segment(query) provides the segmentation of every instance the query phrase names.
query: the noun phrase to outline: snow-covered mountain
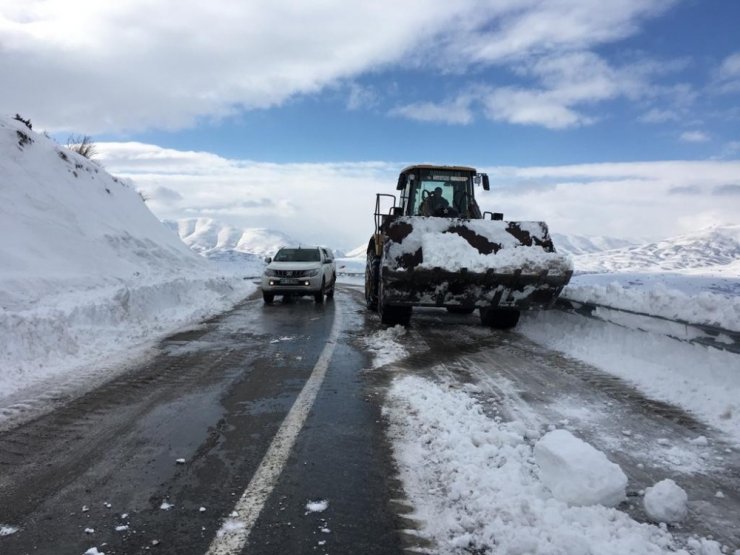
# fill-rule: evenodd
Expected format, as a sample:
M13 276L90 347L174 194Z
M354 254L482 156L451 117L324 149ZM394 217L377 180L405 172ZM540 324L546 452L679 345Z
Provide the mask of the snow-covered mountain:
M600 252L583 254L575 257L575 264L578 271L596 272L655 271L689 271L710 268L740 275L740 225L723 225L710 227L691 234L687 234L648 244Z
M261 228L238 228L227 225L210 218L191 218L163 222L166 226L175 231L183 242L196 252L208 257L222 257L224 252L231 251L256 255L260 257L271 256L282 246L300 244L295 239L280 231Z
M551 237L558 252L571 255L579 255L629 247L638 246L636 242L631 240L602 236L589 237L578 235L569 235L557 233L552 233Z

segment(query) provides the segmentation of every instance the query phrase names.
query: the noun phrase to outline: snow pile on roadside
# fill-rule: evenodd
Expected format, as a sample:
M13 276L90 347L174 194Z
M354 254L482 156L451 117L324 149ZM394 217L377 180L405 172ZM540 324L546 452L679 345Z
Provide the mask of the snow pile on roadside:
M740 331L740 277L726 277L710 275L688 275L665 273L616 273L575 275L561 296L573 301L596 304L693 323L713 325L729 330Z
M584 506L591 505L616 506L626 498L627 477L618 465L608 460L605 454L578 438L566 430L555 430L548 433L538 441L534 448L534 456L540 471L541 480L552 493L555 498L570 505Z
M551 553L620 555L626 553L721 554L720 547L715 541L691 538L685 547L666 530L654 525L636 522L623 512L602 506L572 507L553 497L542 483L531 445L523 435L524 425L516 422L506 423L487 417L479 403L463 391L454 390L414 376L396 379L391 387L384 413L389 421L389 431L394 443L394 454L405 489L416 509L412 516L422 522L421 534L437 543L434 551L440 553L498 552L503 553Z
M239 277L223 278L206 260L198 256L157 220L131 186L105 172L100 166L36 133L20 122L0 117L0 253L0 391L0 400L39 381L67 374L74 369L98 360L108 362L129 355L128 349L227 308L253 290L254 286Z
M373 368L378 368L402 359L408 356L408 352L398 339L407 335L408 331L403 325L397 325L374 333L364 338L363 342L365 346L373 355Z
M740 444L740 355L674 340L670 338L610 324L559 311L524 312L516 331L541 344L593 365L609 373L631 382L648 396L679 406L693 413L711 425L723 431Z

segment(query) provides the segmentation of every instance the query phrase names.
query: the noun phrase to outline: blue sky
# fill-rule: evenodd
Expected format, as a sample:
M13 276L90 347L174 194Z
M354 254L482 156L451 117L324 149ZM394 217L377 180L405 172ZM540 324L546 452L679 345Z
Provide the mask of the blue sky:
M231 225L276 227L297 235L307 232L294 222L305 204L322 209L306 191L331 198L333 210L346 212L346 220L322 227L322 221L312 222L308 238L331 244L340 232L349 247L366 235L368 223L357 223L373 202L373 192L390 192L397 171L407 163L424 162L473 165L491 173L500 195L489 200L517 218L544 218L557 231L583 235L660 236L683 233L713 222L735 223L740 195L727 194L740 185L740 34L740 3L726 0L463 0L453 3L430 0L359 2L328 0L318 3L278 0L189 2L131 0L114 3L79 0L0 0L0 109L8 114L20 113L63 142L69 134L88 134L101 144L100 161L112 172L130 179L149 196L151 209L162 218L213 217ZM640 194L639 211L622 197L632 188Z
M392 112L400 106L422 102L445 103L467 88L483 84L502 87L529 85L537 87L537 80L515 75L517 63L468 67L457 74L431 66L362 71L349 82L338 82L313 93L294 95L279 106L267 109L243 110L219 122L202 116L200 124L172 132L153 129L128 134L100 133L99 140L118 140L124 137L183 150L206 150L231 158L245 158L275 162L325 162L379 160L466 160L477 163L525 165L668 159L702 159L725 156L723 148L740 138L740 91L720 93L716 84L716 75L725 60L740 51L737 23L740 19L740 3L723 0L673 2L659 15L638 20L636 30L623 39L596 45L589 51L615 66L630 66L649 60L658 66L648 86L686 88L687 105L677 109L678 100L669 91L653 99L646 92L641 98L629 99L619 96L592 103L584 99L582 111L595 121L553 128L538 123L521 124L489 120L475 107L470 122L421 121ZM358 88L370 97L351 106L350 96ZM651 110L668 113L654 122L648 116ZM694 132L704 140L688 140L681 135Z

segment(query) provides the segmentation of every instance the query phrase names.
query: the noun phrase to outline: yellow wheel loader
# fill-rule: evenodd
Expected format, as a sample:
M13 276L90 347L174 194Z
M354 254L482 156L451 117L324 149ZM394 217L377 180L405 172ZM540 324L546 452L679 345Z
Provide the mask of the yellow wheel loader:
M489 191L489 177L470 167L454 166L413 165L402 170L396 183L401 198L388 194L377 193L375 208L375 232L368 243L365 279L365 296L368 309L379 311L382 322L389 325L409 324L413 307L444 307L450 312L471 313L478 308L482 325L498 328L510 328L516 326L521 310L550 308L572 275L572 263L569 258L556 252L545 222L504 221L501 213L481 212L474 195L475 185ZM386 212L380 205L390 205Z

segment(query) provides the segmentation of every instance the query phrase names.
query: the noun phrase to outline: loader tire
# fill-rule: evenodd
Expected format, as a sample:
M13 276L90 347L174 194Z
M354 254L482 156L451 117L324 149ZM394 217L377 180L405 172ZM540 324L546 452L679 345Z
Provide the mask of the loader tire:
M391 326L400 325L407 326L409 325L412 313L412 306L405 306L389 305L384 302L383 295L383 289L382 284L379 285L378 304L378 310L382 323Z
M377 311L378 307L379 271L380 269L380 257L376 256L374 252L368 252L365 273L365 293L366 305L369 310Z
M520 311L515 309L487 308L480 308L480 316L482 325L497 329L509 329L513 328L517 325L520 315Z
M392 306L379 304L379 310L382 323L391 326L399 325L408 326L410 322L412 311L412 307L404 306Z

